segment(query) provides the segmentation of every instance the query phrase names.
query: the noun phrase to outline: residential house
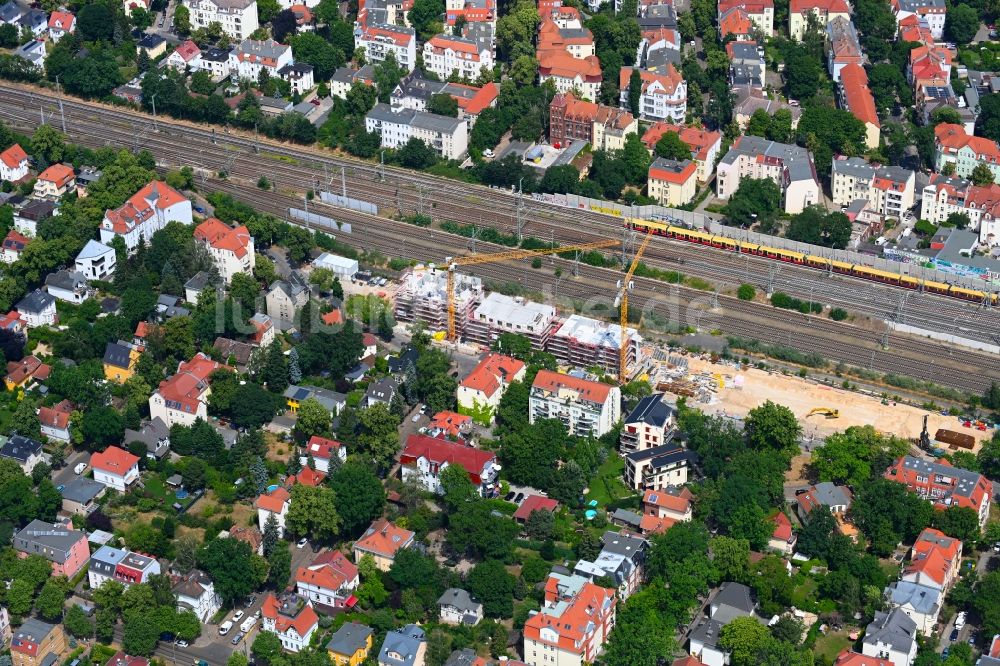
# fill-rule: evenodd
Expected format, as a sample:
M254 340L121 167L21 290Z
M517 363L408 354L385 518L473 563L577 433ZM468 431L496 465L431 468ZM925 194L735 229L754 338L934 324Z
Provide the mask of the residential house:
M890 607L902 611L916 624L917 631L926 636L931 636L937 628L938 620L942 606L944 594L941 589L934 587L904 580L891 582L884 591L886 599Z
M556 94L550 105L549 139L552 144L569 145L572 141L579 140L590 144L593 150L619 150L623 148L628 135L638 133L638 121L627 111L579 99L571 92Z
M139 478L138 457L116 446L110 446L102 452L94 453L91 457L90 463L93 469L95 481L101 483L110 488L123 492L130 488Z
M820 187L812 157L806 149L798 146L770 141L756 136L745 135L737 138L727 153L718 164L716 184L717 196L722 199L728 199L738 188L742 178L770 179L778 185L783 194L783 210L789 214L801 213L806 207L820 202Z
M791 0L789 8L789 32L792 40L801 42L811 25L816 25L824 32L829 23L838 17L850 20L850 7L845 0Z
M306 445L306 449L307 455L313 459L316 470L325 473L330 473L330 461L337 460L341 463L345 462L347 455L346 448L340 442L316 435L311 436Z
M295 594L284 594L279 598L273 593L269 593L262 604L262 627L264 631L270 631L278 635L283 648L287 651L297 653L309 646L312 637L319 625L319 620L310 602Z
M95 589L99 587L107 580L115 580L123 584L126 588L133 584L142 583L147 583L151 575L161 574L161 567L156 558L130 551L118 549L108 546L103 546L92 555L88 568L88 577L90 588Z
M475 626L484 619L483 605L477 601L465 590L458 588L448 588L438 600L439 614L440 621L445 624Z
M853 496L849 488L829 482L822 482L796 493L797 514L803 522L807 521L808 517L815 508L822 506L835 515L845 515L849 509L853 500Z
M215 47L209 47L201 51L200 56L197 58L199 69L209 72L213 81L220 81L230 76L233 69L233 64L230 58L230 51Z
M47 379L51 371L51 367L43 363L34 355L25 357L20 360L7 363L7 373L5 377L5 385L8 391L29 387L35 381L41 382Z
M976 666L1000 666L1000 634L995 634L988 648L980 657L976 662Z
M890 6L898 24L908 17L913 16L923 20L934 40L941 40L943 36L947 12L947 5L944 0L890 0Z
M11 229L3 240L2 245L2 262L10 264L19 260L21 254L32 239L20 233L15 229Z
M123 650L120 650L112 656L103 666L150 666L150 660L144 657L132 656L126 654Z
M156 417L144 424L141 430L126 429L123 440L126 445L137 441L146 444L146 457L153 460L160 460L169 452L170 444L170 429L162 418Z
M215 361L199 351L190 361L180 363L175 374L162 382L149 399L150 419L161 418L169 427L175 424L192 425L197 418L207 419L207 402L210 391L209 379L212 373L221 369L232 369Z
M27 329L25 322L21 319L20 314L13 310L0 317L0 329L10 331L15 334L23 336Z
M51 11L48 21L48 25L49 39L54 43L58 42L64 35L75 33L76 19L71 12L59 10Z
M456 37L449 34L441 34L433 37L425 42L423 48L423 60L426 70L433 73L444 81L453 75L475 81L485 72L493 70L494 64L493 52L488 44L480 44L475 40L464 37Z
M942 172L947 164L952 162L955 166L954 174L962 178L969 178L976 167L980 164L985 164L994 175L994 182L1000 181L1000 150L996 142L984 137L974 136L967 133L962 125L948 123L941 123L935 126L935 171Z
M288 490L279 486L257 497L255 504L257 511L259 529L264 532L269 518L273 516L277 522L279 537L284 535L286 518L290 504L290 494Z
M827 50L827 67L833 81L839 84L841 69L850 64L864 66L866 59L861 48L857 31L852 21L844 17L836 17L826 26Z
M74 270L63 269L47 275L45 279L46 290L51 295L60 300L75 304L79 304L88 299L93 293L88 285L86 276Z
M558 507L559 503L557 500L533 494L528 494L520 504L512 516L515 521L521 525L525 525L533 512L545 512L554 513Z
M419 70L415 70L403 78L393 91L390 98L390 105L394 110L409 109L416 111L426 111L428 102L433 95L443 94L452 97L458 105L458 118L466 120L471 128L482 111L486 108L495 107L499 91L496 84L491 82L481 87L443 81L433 81L423 78ZM346 259L340 259L346 263Z
M66 399L50 407L45 406L38 408L38 416L41 429L41 434L51 440L69 443L71 438L70 431L70 417L73 411L73 405Z
M726 44L726 50L730 60L729 73L729 82L734 87L751 87L761 89L765 87L765 80L766 64L764 58L764 48L752 40L732 41Z
M797 128L802 112L801 106L792 106L781 100L768 98L767 94L758 88L746 87L737 90L737 100L734 106L733 117L741 131L745 131L753 114L760 109L772 117L778 110L787 111L791 116L791 125L793 130Z
M444 490L440 482L440 474L450 465L460 465L467 472L472 483L478 490L481 495L489 497L496 494L496 484L499 466L494 452L477 449L463 444L419 434L410 434L400 455L400 473L403 481L414 480L427 491L443 495Z
M689 522L693 517L693 495L688 489L678 486L670 486L659 490L645 490L642 499L642 514L638 522L637 529L643 534L655 534L665 531L678 522Z
M32 199L15 211L14 218L14 226L17 231L27 236L32 237L37 235L38 225L53 216L56 209L55 204L51 201L43 199Z
M341 551L334 550L321 553L307 566L299 567L294 575L297 593L325 612L333 612L340 609L351 608L357 603L357 598L352 595L359 585L358 568Z
M861 158L837 156L833 160L831 174L831 187L833 203L845 206L858 199L863 199L869 202L874 210L880 214L900 220L904 213L910 210L915 202L915 175L913 171L895 166L883 166L868 163Z
M862 654L869 657L888 660L895 666L912 666L918 649L917 638L917 624L902 609L896 608L886 612L876 611L873 621L867 626L862 645Z
M136 50L137 54L144 52L151 60L155 60L161 56L166 52L167 42L165 38L156 33L145 33L136 43ZM141 100L141 88L135 87Z
M642 87L642 93L640 97L640 117L645 120L663 121L679 124L686 120L687 86L683 78L671 62L662 73L646 70L640 70L640 80ZM619 74L620 106L627 109L629 105L629 91L632 73L632 67L622 67Z
M370 384L366 392L363 400L366 407L370 407L376 404L382 404L390 407L400 390L400 382L393 377L385 377Z
M230 227L213 216L200 224L194 229L194 238L205 246L211 255L220 276L226 284L230 283L234 275L238 273L251 274L255 265L254 241L246 226Z
M76 257L74 267L76 272L83 274L86 280L97 280L104 281L109 280L113 277L116 267L117 256L114 249L91 238Z
M41 442L13 433L0 447L0 459L10 459L17 463L25 474L30 476L35 466L46 459L44 455Z
M28 174L29 163L28 156L20 145L15 143L0 153L0 181L17 182L26 177Z
M739 10L753 26L752 30L759 31L766 37L771 37L774 32L774 0L719 0L717 9L720 28L722 27L724 18L735 10ZM735 34L748 34L751 30L745 30ZM725 37L720 31L720 37Z
M314 70L313 66L305 63L291 63L283 66L278 72L278 77L289 84L292 94L303 95L312 89L315 85L314 76Z
M193 222L191 201L164 182L154 180L142 188L117 209L107 211L101 223L100 241L107 246L115 236L120 236L124 239L127 250L130 254L135 251L140 243L150 243L153 235L171 221L175 221L189 225Z
M87 516L97 508L97 501L107 492L107 487L103 484L84 476L78 476L66 483L62 491L62 510L67 513L83 516Z
M930 461L907 455L900 458L884 473L885 478L903 483L912 491L930 501L940 510L952 506L961 506L973 509L977 514L981 528L985 525L989 515L993 492L993 485L990 480L978 473L952 466L946 461Z
M911 562L903 570L901 580L930 587L947 592L958 578L961 562L963 545L960 540L947 536L942 532L933 528L925 528L918 537L911 551Z
M215 591L213 579L199 569L194 569L180 577L173 584L172 591L177 600L178 610L184 611L188 610L194 612L201 623L208 623L221 608L221 596Z
M190 39L178 45L164 61L167 67L179 72L184 73L190 70L198 71L201 60L201 50L194 41Z
M644 580L645 564L649 543L643 538L625 533L606 531L602 536L602 550L592 562L582 559L576 563L573 573L593 581L604 576L614 581L620 599L624 600L639 589Z
M335 632L326 646L327 653L335 666L360 666L367 659L372 647L374 631L370 627L352 622L346 622Z
M541 85L551 79L558 93L565 93L578 90L583 98L587 100L598 100L601 85L603 78L600 62L596 55L591 55L584 58L576 58L567 51L555 49L537 53L540 59L538 68Z
M380 135L382 148L398 148L404 145L412 138L419 139L445 159L458 159L468 151L468 123L461 119L424 112L405 109L394 111L386 104L379 103L365 116L366 130Z
M488 353L459 384L456 392L457 404L460 413L474 416L476 420L486 425L491 424L503 393L512 382L520 381L525 377L526 367L522 361L498 353Z
M268 347L275 338L275 329L273 320L267 314L258 312L249 319L249 323L254 327L254 331L250 338L253 345L257 347Z
M408 72L413 70L416 64L416 33L412 28L400 26L383 24L372 24L355 30L355 49L363 49L365 56L365 62L376 65L384 61L389 53L393 53L397 64Z
M293 272L288 280L276 280L271 286L265 297L266 313L274 322L290 323L295 320L296 312L305 305L309 298L310 292L308 283L298 272Z
M740 583L724 582L709 604L709 616L701 621L689 634L689 654L697 658L707 666L723 666L729 663L729 653L719 645L719 637L722 628L734 619L741 617L755 617L756 604L752 597L750 588Z
M213 344L213 348L219 352L220 357L226 360L227 364L234 366L241 372L245 371L248 367L255 348L248 343L227 338L221 336L216 338Z
M253 552L259 555L263 555L263 538L261 532L256 528L251 526L247 527L237 526L232 526L228 532L228 537L248 544ZM223 537L222 532L219 537Z
M848 110L856 118L865 125L866 133L865 146L870 149L878 148L880 139L880 121L876 111L874 99L869 87L867 75L861 64L849 63L839 69L840 84L838 97L841 108Z
M849 650L842 651L834 663L834 666L893 666L892 662L874 657L871 657Z
M62 523L53 524L35 519L13 536L13 546L21 558L36 555L42 556L51 563L53 577L64 576L71 579L85 566L90 556L87 535L83 532L71 529Z
M57 200L75 187L75 173L72 167L65 164L58 163L50 166L39 174L34 184L34 196L51 200Z
M688 203L694 199L697 193L697 166L694 161L687 159L679 161L658 156L649 166L647 178L647 195L662 206L677 207Z
M346 99L348 92L356 85L374 85L374 66L370 65L366 65L358 70L347 66L338 68L334 73L329 83L331 96Z
M346 395L331 390L313 386L304 386L290 385L283 394L288 408L293 413L297 413L302 402L311 399L316 401L328 411L332 417L337 415L346 405Z
M614 386L548 370L542 370L537 373L531 388L529 400L529 422L533 423L540 418L556 418L562 421L570 433L579 436L600 436L611 430L621 417L621 390Z
M676 410L664 401L664 393L655 393L641 399L633 410L624 418L620 439L620 450L625 453L659 447L671 441L676 429Z
M18 57L28 62L32 70L41 73L44 69L44 64L46 56L46 42L38 39L34 39L20 46L12 51L11 55Z
M797 538L792 528L790 520L783 512L779 511L771 520L773 527L768 543L769 548L785 556L791 556L794 551Z
M223 33L236 40L245 40L258 29L259 25L256 0L188 0L187 5L189 9L191 25L193 29L206 29L213 23L218 23Z
M291 47L268 39L259 41L245 38L230 54L230 68L234 75L241 79L256 82L259 78L262 70L266 70L270 76L277 79L281 68L294 62Z
M28 618L13 633L10 646L11 658L13 666L48 666L59 662L68 650L66 636L61 624L49 624L33 618Z
M528 666L544 666L550 663L580 665L594 662L601 652L615 621L617 599L613 591L598 586L581 576L552 573L546 582L543 605L539 611L528 617L523 630L523 659Z
M438 412L431 416L426 431L429 436L434 437L446 438L452 440L457 440L463 437L468 437L472 429L472 417L447 410Z
M427 643L425 633L418 625L408 624L403 627L387 633L380 650L378 657L378 666L424 666Z
M387 572L391 567L397 552L413 545L415 533L397 526L384 518L375 520L360 538L353 545L353 550L355 562L359 562L364 555L371 555L379 569Z

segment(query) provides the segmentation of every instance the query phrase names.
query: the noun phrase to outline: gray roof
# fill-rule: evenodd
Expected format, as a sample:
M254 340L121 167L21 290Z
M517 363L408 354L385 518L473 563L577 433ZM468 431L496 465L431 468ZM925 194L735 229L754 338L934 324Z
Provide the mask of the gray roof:
M754 43L742 42L736 41L728 45L732 52L732 56L734 60L742 60L749 59L758 61L762 59L758 50L758 46Z
M81 504L86 504L94 500L106 488L103 484L87 477L79 476L66 483L62 491L62 495L64 499Z
M434 132L451 134L466 121L456 118L407 109L402 109L396 112L387 104L379 103L369 112L367 117L382 122L416 127Z
M199 271L186 282L184 286L185 290L192 290L198 292L200 292L212 282L212 276L206 271Z
M28 27L34 29L47 24L48 18L46 12L40 9L31 8L23 15L22 15L18 22L19 25Z
M934 8L945 9L946 5L945 0L899 0L900 11L915 13L920 9L925 8Z
M740 137L738 145L734 144L721 161L727 164L732 164L741 156L755 157L761 155L781 161L787 171L791 181L817 180L811 156L806 149L795 145L781 143L750 135Z
M716 609L711 618L721 621L724 625L735 618L752 614L756 605L752 598L750 588L743 584L732 582L725 582L720 587L718 592L711 602L711 606Z
M87 243L77 256L77 260L89 259L99 257L114 249L95 240L91 239Z
M12 0L0 6L0 23L13 23L17 21L17 19L25 13L26 9L17 4Z
M285 391L283 395L287 398L293 399L299 402L308 399L314 399L329 411L338 411L346 402L346 395L335 391L319 387L290 385Z
M655 393L642 399L623 421L625 424L638 423L642 423L659 427L664 427L670 419L674 412L673 408L663 401L664 393Z
M229 51L215 47L209 47L201 50L200 58L204 61L221 62L228 61L230 53Z
M283 66L278 72L279 76L284 79L291 78L300 78L308 74L311 74L314 70L313 66L305 63L293 63Z
M160 418L156 417L145 425L138 431L130 429L125 430L123 441L126 445L134 441L138 441L146 444L148 452L160 457L160 448L169 448L169 438L170 430L166 423Z
M40 644L49 634L55 627L52 625L33 618L29 618L13 633L12 646L16 646L25 641L31 643Z
M917 627L915 622L900 609L896 608L887 613L881 612L876 612L873 620L868 626L863 640L865 644L874 645L882 644L891 646L895 651L908 652L916 639Z
M392 399L399 387L399 383L394 377L385 377L373 383L368 387L365 396L367 400L374 400L382 402L389 403Z
M460 650L456 650L452 653L444 664L444 666L473 666L477 658L476 652L469 648L465 648Z
M831 482L822 482L815 485L813 495L814 499L825 507L838 506L850 506L852 501L850 491L845 487L837 485Z
M618 533L608 530L602 536L603 550L627 557L632 558L638 553L644 552L649 543L646 540L640 537L628 534Z
M426 642L425 633L420 627L414 624L408 624L402 628L388 633L385 638L378 656L378 663L387 666L412 666L415 662L420 645Z
M154 33L145 35L137 44L140 48L146 49L154 48L165 42L165 38L157 34Z
M870 180L874 177L876 169L866 161L859 157L851 157L844 159L838 159L835 157L832 163L832 169L833 173L846 175Z
M333 635L327 644L325 649L344 655L352 655L366 647L368 638L375 633L370 627L360 624L352 622L347 622L340 627Z
M931 614L940 605L941 595L940 590L916 583L904 581L900 581L889 584L885 594L893 607L902 606L909 604L916 612L923 614Z
M194 569L180 579L172 588L173 593L177 595L195 599L200 599L208 587L213 585L212 579L205 573L197 569Z
M86 539L85 533L71 529L59 524L52 524L35 519L16 534L13 541L15 549L28 555L38 554L53 562L64 563L74 545L82 539Z
M129 368L130 364L131 349L123 344L110 342L106 346L105 354L103 358L103 363L116 367L125 369Z
M246 39L238 47L239 52L249 55L254 55L260 58L270 58L277 60L291 47L279 43L271 39L260 41L250 39Z
M970 497L982 478L979 473L917 458L908 455L904 457L904 467L918 471L928 476L939 475L950 478L954 480L954 487L952 494L964 497Z
M620 508L617 508L612 514L612 520L621 523L638 527L641 522L641 516L635 512Z
M81 273L74 270L64 269L47 275L45 281L45 286L68 291L72 291L83 288L86 288L87 284L86 276Z
M39 289L38 288L24 297L21 301L16 304L15 309L20 312L36 313L40 313L55 305L55 298L49 294Z
M438 600L438 606L452 606L463 612L476 614L482 606L479 602L476 602L472 596L465 590L458 588L448 588L441 596Z
M25 463L33 456L39 455L42 451L42 444L36 440L15 434L10 437L0 448L0 457L13 459L21 463Z

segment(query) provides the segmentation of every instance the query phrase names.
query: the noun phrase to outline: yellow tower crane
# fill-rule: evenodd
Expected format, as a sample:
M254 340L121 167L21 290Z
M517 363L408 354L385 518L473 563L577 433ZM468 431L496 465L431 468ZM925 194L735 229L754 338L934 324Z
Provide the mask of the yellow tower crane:
M619 354L619 383L624 385L627 381L628 375L628 351L629 345L626 344L626 335L628 320L628 301L632 278L643 254L652 237L651 232L647 233L635 254L627 272L620 285L620 291L615 303L620 306L620 332L621 338Z
M454 277L455 271L459 266L464 266L504 261L576 251L586 251L618 245L620 240L606 240L576 245L562 246L555 248L535 250L517 249L494 253L446 258L447 270L448 320L448 340L452 341L456 340Z

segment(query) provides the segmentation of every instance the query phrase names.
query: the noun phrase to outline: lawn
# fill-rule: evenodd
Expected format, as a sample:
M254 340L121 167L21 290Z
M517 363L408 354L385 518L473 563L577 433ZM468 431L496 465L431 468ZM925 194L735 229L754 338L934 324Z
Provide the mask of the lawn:
M817 584L815 580L811 577L807 577L802 583L794 588L791 597L792 604L798 608L803 609L810 609L815 604Z
M600 508L606 508L609 503L628 496L632 494L622 481L622 476L624 469L624 459L613 452L601 466L591 481L585 498L586 503L596 499Z
M821 636L817 639L813 649L814 655L826 657L827 663L831 663L836 660L837 656L847 648L851 646L852 642L848 636L848 632L842 631L840 632L831 632L824 636Z

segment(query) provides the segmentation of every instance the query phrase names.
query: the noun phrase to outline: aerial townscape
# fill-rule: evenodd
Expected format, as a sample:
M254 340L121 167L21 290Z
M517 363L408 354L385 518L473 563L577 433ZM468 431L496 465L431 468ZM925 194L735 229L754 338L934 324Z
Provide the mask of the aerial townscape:
M0 666L1000 666L1000 34L1000 2L963 0L0 0L0 473Z

